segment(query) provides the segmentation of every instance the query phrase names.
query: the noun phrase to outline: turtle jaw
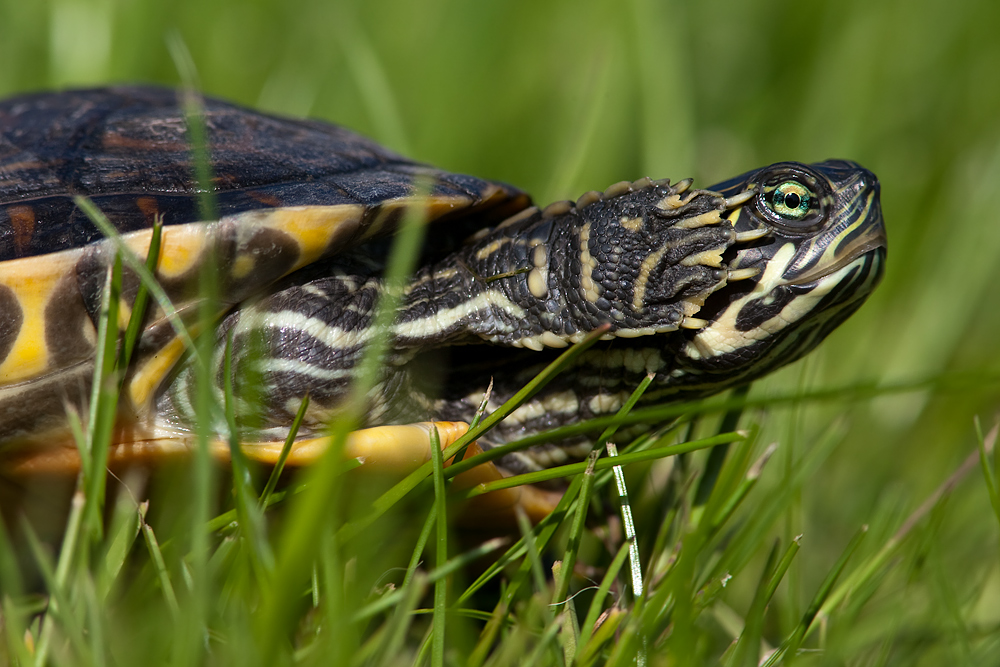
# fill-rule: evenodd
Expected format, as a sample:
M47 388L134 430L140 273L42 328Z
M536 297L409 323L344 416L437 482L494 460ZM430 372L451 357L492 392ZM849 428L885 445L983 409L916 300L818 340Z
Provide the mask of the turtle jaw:
M884 263L887 252L887 245L884 230L874 230L852 241L839 253L840 257L829 264L800 275L786 283L787 285L803 286L816 281L821 280L849 265L855 264L866 255L872 254L872 260L878 266L879 282L884 271Z

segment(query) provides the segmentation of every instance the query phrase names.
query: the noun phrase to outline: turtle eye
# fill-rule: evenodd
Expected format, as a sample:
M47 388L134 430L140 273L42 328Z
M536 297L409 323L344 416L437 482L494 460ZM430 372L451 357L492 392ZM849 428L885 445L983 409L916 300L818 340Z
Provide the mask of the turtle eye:
M822 225L825 214L825 199L822 192L818 192L818 184L814 178L800 177L795 171L791 174L786 171L782 174L776 174L762 183L758 195L756 208L770 223L787 231L800 233L813 231Z
M785 181L772 190L769 198L765 199L769 209L781 218L791 221L800 221L809 214L815 195L806 187L796 181Z

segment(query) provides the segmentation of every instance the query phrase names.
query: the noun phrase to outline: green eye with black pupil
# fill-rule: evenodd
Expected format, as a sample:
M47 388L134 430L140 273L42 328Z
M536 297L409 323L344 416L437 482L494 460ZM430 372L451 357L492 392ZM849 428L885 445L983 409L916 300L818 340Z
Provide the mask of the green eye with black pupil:
M769 202L771 210L782 218L790 220L800 220L806 217L810 212L813 196L807 188L797 181L787 181L778 185L773 191Z

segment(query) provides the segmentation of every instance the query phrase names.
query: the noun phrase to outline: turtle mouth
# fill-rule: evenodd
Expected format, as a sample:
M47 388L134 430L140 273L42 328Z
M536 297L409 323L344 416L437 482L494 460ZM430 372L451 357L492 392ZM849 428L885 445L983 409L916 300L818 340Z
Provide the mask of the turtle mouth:
M880 223L868 233L855 238L845 248L838 248L836 254L840 256L835 258L833 262L820 265L784 283L793 286L799 286L817 281L830 275L851 264L869 253L880 252L883 259L887 251L887 239L884 228Z

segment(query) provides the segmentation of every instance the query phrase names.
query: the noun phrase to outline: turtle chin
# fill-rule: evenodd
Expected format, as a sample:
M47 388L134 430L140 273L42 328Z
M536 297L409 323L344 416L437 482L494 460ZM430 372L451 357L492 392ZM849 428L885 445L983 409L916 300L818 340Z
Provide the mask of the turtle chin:
M808 282L777 281L764 289L760 281L752 293L737 298L708 326L696 333L682 350L685 366L696 370L696 374L723 372L736 379L731 385L753 380L801 357L813 349L831 332L859 308L883 277L886 252L884 246L879 246L836 266Z
M865 300L868 296L880 283L884 275L886 254L885 245L871 248L834 264L822 272L812 276L807 281L804 276L788 283L790 288L828 294L833 293L840 294L846 290L857 290L848 296L844 294L844 300Z
M782 330L787 330L786 337L794 338L794 347L785 350L791 360L797 359L812 349L829 333L860 307L880 282L884 272L885 247L876 247L854 258L838 264L822 275L809 282L788 283L787 288L797 295L781 312Z

